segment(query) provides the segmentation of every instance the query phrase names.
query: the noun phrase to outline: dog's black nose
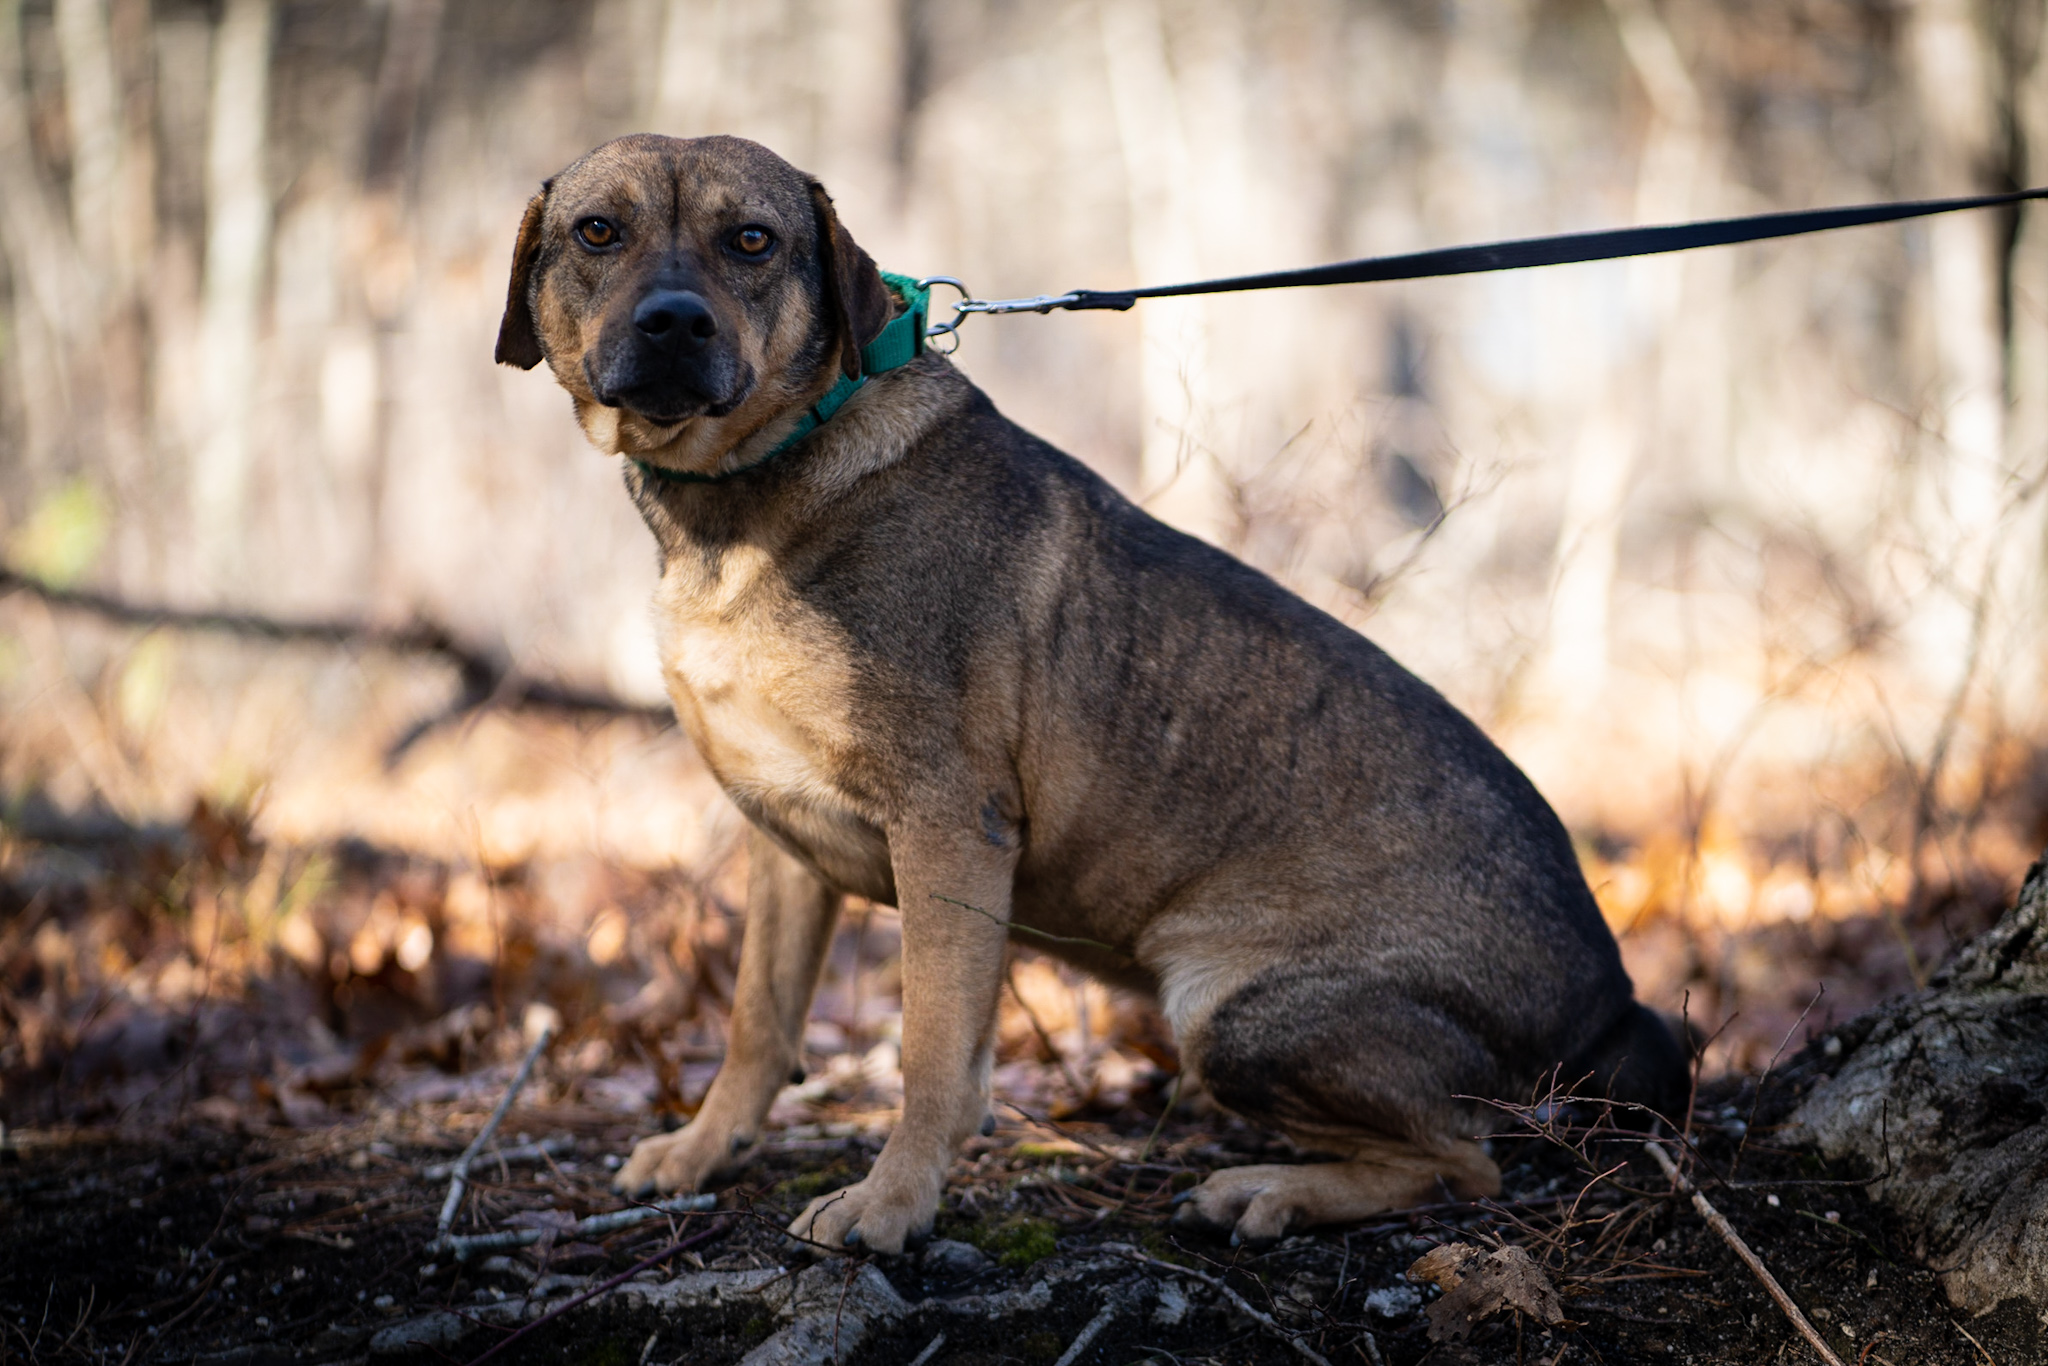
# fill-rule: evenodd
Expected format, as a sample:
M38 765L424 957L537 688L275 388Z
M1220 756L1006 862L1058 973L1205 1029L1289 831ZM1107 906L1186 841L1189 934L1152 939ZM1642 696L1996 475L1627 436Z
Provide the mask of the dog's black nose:
M634 310L633 321L635 328L653 345L664 350L695 350L717 333L716 321L706 301L695 292L664 290L652 293L643 298Z

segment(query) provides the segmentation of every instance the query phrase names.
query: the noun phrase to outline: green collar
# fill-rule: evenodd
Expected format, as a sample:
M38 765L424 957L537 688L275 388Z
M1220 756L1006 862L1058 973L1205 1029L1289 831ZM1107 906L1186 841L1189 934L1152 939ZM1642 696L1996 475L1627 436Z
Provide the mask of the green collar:
M661 481L676 483L715 483L759 468L784 453L827 421L870 377L904 366L922 353L929 308L929 290L920 288L915 278L881 271L883 280L907 307L861 350L861 375L842 378L804 414L789 434L762 458L736 469L710 474L681 471L650 464L635 458L632 462L645 474Z

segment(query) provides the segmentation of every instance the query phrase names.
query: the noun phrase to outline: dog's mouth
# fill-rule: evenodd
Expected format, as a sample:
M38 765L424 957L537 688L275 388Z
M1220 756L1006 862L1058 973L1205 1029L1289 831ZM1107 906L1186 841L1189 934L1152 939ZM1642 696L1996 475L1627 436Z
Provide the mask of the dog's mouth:
M640 385L613 390L593 384L593 395L601 405L631 413L656 426L674 427L699 417L722 418L736 410L751 394L755 386L753 377L748 375L741 378L722 394L704 394L689 386L671 382Z
M750 384L731 397L715 401L703 399L679 403L666 396L644 400L628 394L606 404L635 414L653 425L666 427L677 426L699 417L720 418L727 416L744 401L751 389Z

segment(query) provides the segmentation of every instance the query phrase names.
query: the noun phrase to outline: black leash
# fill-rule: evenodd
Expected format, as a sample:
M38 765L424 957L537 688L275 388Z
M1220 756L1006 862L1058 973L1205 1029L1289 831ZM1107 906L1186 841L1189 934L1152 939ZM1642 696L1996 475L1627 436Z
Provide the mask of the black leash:
M1127 310L1141 299L1299 287L1418 279L1606 260L1733 244L2048 199L2048 187L1999 194L1772 213L1690 223L1557 235L1369 258L1314 267L1121 291L1074 290L1063 294L1004 300L960 299L953 322L931 326L928 336L954 332L967 315L1092 309ZM965 287L950 277L932 277L920 284L947 283L967 294Z

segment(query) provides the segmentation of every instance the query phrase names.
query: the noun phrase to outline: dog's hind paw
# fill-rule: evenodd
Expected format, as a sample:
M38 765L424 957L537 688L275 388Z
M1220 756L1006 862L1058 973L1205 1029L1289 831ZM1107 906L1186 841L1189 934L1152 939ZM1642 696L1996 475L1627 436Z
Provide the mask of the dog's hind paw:
M1230 1235L1232 1245L1243 1243L1259 1244L1276 1240L1303 1220L1297 1198L1307 1193L1302 1182L1289 1178L1298 1169L1273 1164L1216 1171L1207 1181L1179 1196L1173 1222L1177 1227Z
M1230 1231L1232 1243L1268 1243L1302 1227L1351 1221L1437 1199L1441 1181L1448 1181L1461 1197L1499 1192L1498 1171L1476 1144L1459 1144L1442 1153L1395 1149L1382 1158L1286 1165L1262 1164L1217 1171L1186 1195L1175 1216L1177 1226Z

